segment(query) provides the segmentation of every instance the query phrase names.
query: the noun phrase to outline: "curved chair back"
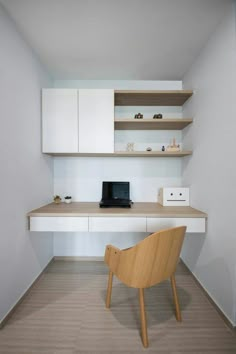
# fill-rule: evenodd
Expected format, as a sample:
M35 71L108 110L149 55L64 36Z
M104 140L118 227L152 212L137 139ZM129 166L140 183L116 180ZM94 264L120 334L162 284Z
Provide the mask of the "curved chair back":
M186 229L185 225L157 232L152 234L130 249L124 250L111 250L113 254L109 255L109 245L105 257L106 262L117 277L128 286L136 288L146 288L151 286L171 277L175 272L178 261ZM110 256L113 260L111 265L109 260Z

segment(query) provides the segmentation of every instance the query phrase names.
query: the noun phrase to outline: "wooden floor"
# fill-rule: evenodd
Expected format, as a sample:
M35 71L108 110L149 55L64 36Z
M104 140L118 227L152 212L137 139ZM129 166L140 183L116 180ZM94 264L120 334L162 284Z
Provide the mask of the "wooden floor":
M236 353L236 336L227 326L185 269L183 265L179 265L176 277L182 311L183 323L176 322L173 309L170 284L166 282L158 286L145 290L145 295L148 325L149 343L149 349L143 349L140 337L140 325L139 316L138 293L136 289L128 288L115 279L113 288L111 310L105 309L105 295L107 283L107 270L103 262L89 262L55 261L33 287L6 325L0 332L0 353L32 354L36 353L45 354L75 354L79 353L96 354L141 353L145 352L156 353L182 354L209 353L215 354Z

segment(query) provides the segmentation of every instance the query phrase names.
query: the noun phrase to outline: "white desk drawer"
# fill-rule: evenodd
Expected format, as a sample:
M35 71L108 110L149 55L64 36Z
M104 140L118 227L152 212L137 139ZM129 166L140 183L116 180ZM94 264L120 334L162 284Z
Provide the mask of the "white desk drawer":
M88 217L30 217L30 231L53 231L51 232L58 231L72 231L70 232L79 231L88 231Z
M205 228L206 219L204 218L149 218L148 216L147 221L147 232L154 232L163 229L171 227L175 227L184 225L188 227L187 228L186 232L193 233L201 233L205 232L206 226Z
M89 231L94 232L146 232L146 218L144 217L90 217L89 220Z

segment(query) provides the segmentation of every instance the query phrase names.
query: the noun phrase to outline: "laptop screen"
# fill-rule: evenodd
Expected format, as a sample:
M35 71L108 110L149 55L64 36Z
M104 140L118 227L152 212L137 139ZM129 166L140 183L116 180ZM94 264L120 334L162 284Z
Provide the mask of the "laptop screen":
M112 182L103 182L102 193L102 198L103 200L114 199L125 199L129 200L130 199L129 182L116 182L110 181Z

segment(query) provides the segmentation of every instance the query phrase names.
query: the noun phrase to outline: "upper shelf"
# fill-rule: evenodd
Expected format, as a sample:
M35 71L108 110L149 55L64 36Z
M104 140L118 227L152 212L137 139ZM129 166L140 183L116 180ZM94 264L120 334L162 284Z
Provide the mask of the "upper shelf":
M139 90L115 90L115 105L118 106L182 106L192 95L194 91L188 90L166 90L162 91L158 90L147 90L143 91Z
M188 118L184 119L183 118L177 119L166 118L162 119L116 119L115 122L115 129L118 130L181 130L193 122L193 119Z

